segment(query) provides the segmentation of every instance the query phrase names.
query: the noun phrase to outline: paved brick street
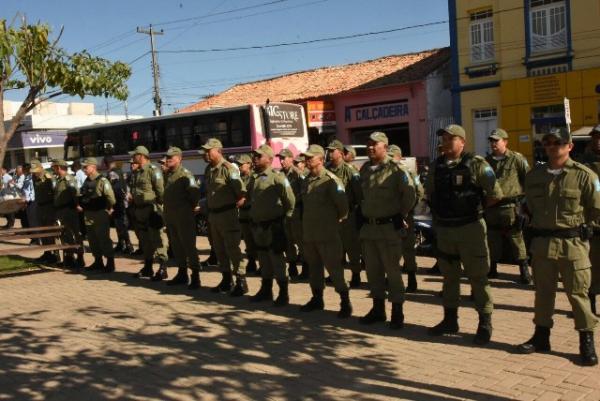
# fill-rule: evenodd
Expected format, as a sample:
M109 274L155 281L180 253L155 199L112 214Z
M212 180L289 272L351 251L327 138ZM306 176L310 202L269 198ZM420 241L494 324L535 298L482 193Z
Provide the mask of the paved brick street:
M419 274L420 292L409 295L405 308L407 326L401 331L392 331L382 324L369 327L359 326L357 319L337 320L338 297L330 286L326 291L326 312L303 314L297 308L311 296L307 283L291 285L291 306L284 308L250 304L247 300L212 294L205 288L217 283L221 275L214 271L202 273L203 289L193 292L130 277L140 266L140 260L118 259L115 274L72 274L56 270L0 278L0 400L90 400L111 399L146 400L385 400L389 399L432 400L600 400L600 368L581 368L573 363L578 355L578 336L566 314L569 309L565 294L559 294L551 354L517 355L510 353L513 345L527 340L533 331L532 316L533 292L513 284L518 272L515 266L500 266L501 277L493 281L495 302L493 344L482 349L471 345L478 318L468 299L469 288L463 284L464 306L460 311L461 334L443 338L427 337L426 328L440 321L443 312L436 294L441 289L441 277ZM366 313L371 304L366 288L350 292L357 316ZM253 277L249 282L251 294L257 290L260 279ZM421 258L420 267L431 267L432 259ZM198 238L198 249L206 249L206 238Z

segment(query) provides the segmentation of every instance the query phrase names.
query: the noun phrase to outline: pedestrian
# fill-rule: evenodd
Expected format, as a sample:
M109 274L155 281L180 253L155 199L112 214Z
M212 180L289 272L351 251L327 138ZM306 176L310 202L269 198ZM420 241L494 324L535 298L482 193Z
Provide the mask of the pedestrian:
M591 263L589 257L589 240L594 235L586 223L587 219L597 222L600 217L600 181L593 171L581 164L572 160L569 155L574 146L568 130L555 128L543 136L542 141L548 160L548 164L535 166L528 174L525 181L525 195L528 209L531 217L532 239L530 247L535 289L534 317L535 331L532 337L517 348L521 353L547 352L551 350L550 339L558 280L560 276L574 315L575 328L579 333L580 363L585 366L593 366L599 364L594 345L594 329L597 324L597 319L592 312L588 296L591 277Z
M499 128L492 131L488 138L490 143L491 153L486 156L486 160L493 170L503 193L503 198L498 202L485 210L485 218L488 229L488 244L490 251L491 264L488 278L498 278L497 265L502 256L504 242L508 240L512 259L517 261L520 272L520 282L528 285L531 281L523 233L523 225L524 221L520 210L523 196L523 189L526 175L530 168L527 161L523 155L508 148L508 133L504 130Z
M222 278L218 285L212 288L211 292L227 292L234 296L241 296L248 291L245 275L245 266L241 264L242 255L240 249L241 235L238 208L244 205L246 196L245 186L241 179L238 167L223 158L223 145L217 138L210 138L202 147L201 153L205 154L208 165L204 174L206 188L209 226L211 232L212 246L215 251L222 274ZM233 274L236 278L234 286L233 282Z
M133 249L129 235L129 218L127 213L128 201L130 190L124 174L122 170L115 160L110 156L104 156L104 163L108 171L107 176L114 192L116 202L111 216L117 233L117 244L114 249L115 253L133 254Z
M52 174L46 171L38 160L31 160L30 170L32 174L32 178L35 195L35 204L39 225L44 226L51 226L55 225L54 195L55 179ZM51 264L59 262L57 252L49 251L44 251L43 255L35 261L39 262ZM42 245L55 245L55 238L48 237L41 238Z
M135 276L139 278L144 277L149 277L154 281L160 281L168 278L166 263L168 259L167 252L167 241L161 230L164 226L162 215L163 210L162 206L163 202L164 183L161 169L150 162L150 155L148 149L144 146L137 146L130 154L139 166L132 177L131 196L134 206L135 223L143 252L144 266ZM153 268L154 259L158 261L160 267L155 274Z
M310 174L303 183L301 193L303 208L302 222L303 224L305 256L309 267L309 279L312 295L311 299L301 307L301 311L307 312L324 309L323 291L325 286L324 279L324 268L326 268L334 286L341 299L340 309L338 313L338 318L349 318L352 313L352 307L349 296L349 288L344 277L344 270L340 256L343 255L343 247L342 234L338 226L348 218L348 199L343 181L333 172L326 169L324 165L325 157L325 151L321 146L313 144L303 154L305 158Z
M245 251L247 259L246 272L248 274L257 272L257 256L256 247L252 235L250 221L250 206L249 202L245 202L239 209L239 219L242 236L245 244ZM246 154L241 154L236 159L236 163L238 166L241 179L247 189L249 182L254 174L252 167L252 159L250 155Z
M592 278L589 291L589 296L591 305L591 309L594 314L597 314L596 303L596 295L600 294L600 222L591 220L587 223L593 227L593 236L590 240L590 258L592 269ZM596 125L589 134L591 137L589 145L579 161L587 166L595 173L600 176L600 125Z
M3 167L1 170L2 180L2 189L11 187L15 185L15 179L8 173L7 169ZM15 213L6 214L5 217L8 223L2 228L9 229L14 227L15 219Z
M279 293L274 302L274 306L285 306L289 304L288 279L283 253L286 249L287 243L285 233L285 219L292 217L295 205L295 197L291 185L283 173L273 170L272 165L274 153L271 147L265 144L254 150L252 155L255 175L250 181L248 191L248 196L251 207L250 214L253 236L257 249L261 272L261 285L259 291L250 298L252 302L273 301L273 279L275 278L279 287Z
M299 274L297 267L297 263L305 264L304 258L302 234L302 203L300 194L305 176L303 172L294 165L294 156L291 150L283 148L277 156L281 165L281 171L286 177L292 188L296 201L294 211L291 218L285 220L285 226L287 242L287 247L285 253L288 265L288 271L290 278L296 278Z
M392 305L390 328L401 329L404 324L403 304L405 296L405 290L400 267L402 239L405 235L407 215L414 206L416 195L414 184L406 171L391 160L387 153L389 143L387 135L382 132L373 132L369 137L367 144L367 152L369 159L360 169L361 197L359 205L362 225L360 232L363 256L365 260L368 284L370 288L373 305L371 310L359 320L363 325L387 320L385 304L386 290Z
M130 166L130 170L128 175L126 178L127 184L129 191L127 195L127 214L128 218L129 226L133 231L137 240L138 245L138 249L132 252L131 255L135 256L139 256L143 255L143 247L141 243L141 237L135 223L135 208L131 194L131 188L133 184L133 179L135 172L139 169L139 165L132 157L129 161Z
M79 159L77 159L72 162L71 168L74 174L76 181L78 191L80 191L87 177L85 173L81 167L81 163ZM86 229L84 215L83 211L78 213L79 221L79 226L81 231L80 233L82 238L86 238Z
M403 239L402 244L403 271L407 272L407 280L406 293L413 293L417 291L418 285L416 278L416 274L418 269L416 258L416 238L414 216L415 212L415 208L424 196L424 189L418 176L405 166L402 154L402 149L397 145L390 145L387 152L394 162L405 168L410 175L414 183L416 192L416 197L415 204L407 216L407 221L408 226L406 230L406 237Z
M24 166L24 173L25 177L23 181L22 189L26 203L25 212L27 223L27 227L35 227L39 226L39 223L37 211L37 206L35 200L35 189L33 183L33 177L30 170L30 164L26 163ZM31 245L40 244L40 240L37 238L33 238L30 242Z
M95 261L85 269L90 271L111 272L115 270L113 245L110 236L110 215L115 202L115 196L109 181L97 172L97 160L92 157L83 160L82 165L84 172L87 177L80 190L80 197L78 210L84 212L84 218L88 240ZM107 258L104 265L103 257Z
M64 227L60 237L63 244L78 245L77 251L70 249L63 251L63 266L67 268L81 269L85 266L84 257L83 240L80 233L79 221L79 217L77 209L79 193L76 181L74 176L68 173L68 164L63 159L57 159L52 162L52 167L55 173L56 179L56 184L54 190L54 207L58 223ZM77 254L77 259L73 258L75 253Z
M27 175L25 172L25 165L18 165L15 170L15 187L24 195L23 189ZM22 229L23 228L29 228L29 223L27 218L27 214L26 212L27 208L25 208L16 213L16 217L20 219Z
M178 270L177 275L167 284L172 285L189 285L188 289L200 289L200 268L199 259L196 247L196 222L194 210L200 198L200 190L195 178L191 172L182 165L183 152L177 147L170 147L167 152L165 165L167 170L165 177L164 204L164 217L174 255L177 262ZM191 281L190 283L187 271L189 267L191 271Z
M493 303L487 275L490 269L489 251L486 238L487 231L483 215L484 207L492 205L502 197L502 192L492 169L484 158L464 151L466 140L465 130L459 125L451 124L437 131L437 136L442 138L443 154L432 163L425 188L430 204L435 225L438 253L438 261L443 277L443 294L444 317L440 323L428 330L429 334L435 336L458 332L458 310L460 294L461 262L464 267L464 271L471 285L476 309L479 315L479 323L473 342L479 346L489 343L492 333L492 319Z
M348 258L348 266L352 273L350 284L350 288L358 288L361 284L361 250L358 230L356 226L356 211L360 197L360 176L359 172L344 160L344 146L342 142L338 140L334 140L327 145L328 162L326 168L338 177L344 187L349 210L347 218L342 221L340 225L340 230L343 247L342 258L345 262L346 254Z

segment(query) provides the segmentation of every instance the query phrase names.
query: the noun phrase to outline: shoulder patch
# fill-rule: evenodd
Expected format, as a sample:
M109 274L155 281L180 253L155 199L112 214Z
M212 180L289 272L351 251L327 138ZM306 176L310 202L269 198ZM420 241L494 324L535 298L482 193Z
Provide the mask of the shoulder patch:
M197 187L197 183L195 179L192 175L188 175L189 185L191 187Z
M112 188L110 182L104 178L103 187L104 192L108 192L111 191Z
M290 187L290 183L288 179L286 178L288 177L284 178L283 182L285 187L287 188Z
M593 183L594 183L595 192L600 192L600 180L597 178L595 178Z
M156 171L154 173L155 179L159 180L162 179L162 172L161 174L160 170L156 169Z
M495 178L495 174L492 168L488 165L484 167L484 173L487 177L491 178Z

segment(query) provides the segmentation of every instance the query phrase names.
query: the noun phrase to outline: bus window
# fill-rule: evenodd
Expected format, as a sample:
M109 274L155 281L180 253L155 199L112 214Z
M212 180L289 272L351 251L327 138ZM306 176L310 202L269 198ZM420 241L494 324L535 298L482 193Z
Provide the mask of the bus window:
M96 144L98 135L98 131L90 131L85 133L81 137L82 153L81 157L93 157L97 156Z
M231 115L231 121L230 126L231 132L230 136L231 140L231 146L237 147L246 146L250 146L250 137L249 122L248 113L243 112Z
M214 137L220 140L224 147L231 146L228 136L228 127L227 118L222 117L217 119L217 120L213 122L213 127L212 132Z
M188 121L184 122L181 128L181 149L184 150L190 150L195 148L194 145L194 137L192 133L192 126L191 126Z
M176 146L181 148L180 138L178 134L178 129L177 125L173 122L166 127L166 134L167 138L166 139L168 146Z
M76 134L68 134L65 143L65 152L64 156L65 160L75 160L81 158L80 145L79 141L80 137Z

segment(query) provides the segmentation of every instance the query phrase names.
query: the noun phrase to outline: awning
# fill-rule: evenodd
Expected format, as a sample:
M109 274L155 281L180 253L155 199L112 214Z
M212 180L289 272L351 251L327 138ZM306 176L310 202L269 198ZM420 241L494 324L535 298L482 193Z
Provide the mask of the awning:
M66 131L63 130L59 131L47 131L40 130L36 131L24 131L16 132L10 140L6 149L9 150L42 148L57 147L63 147L66 137Z

